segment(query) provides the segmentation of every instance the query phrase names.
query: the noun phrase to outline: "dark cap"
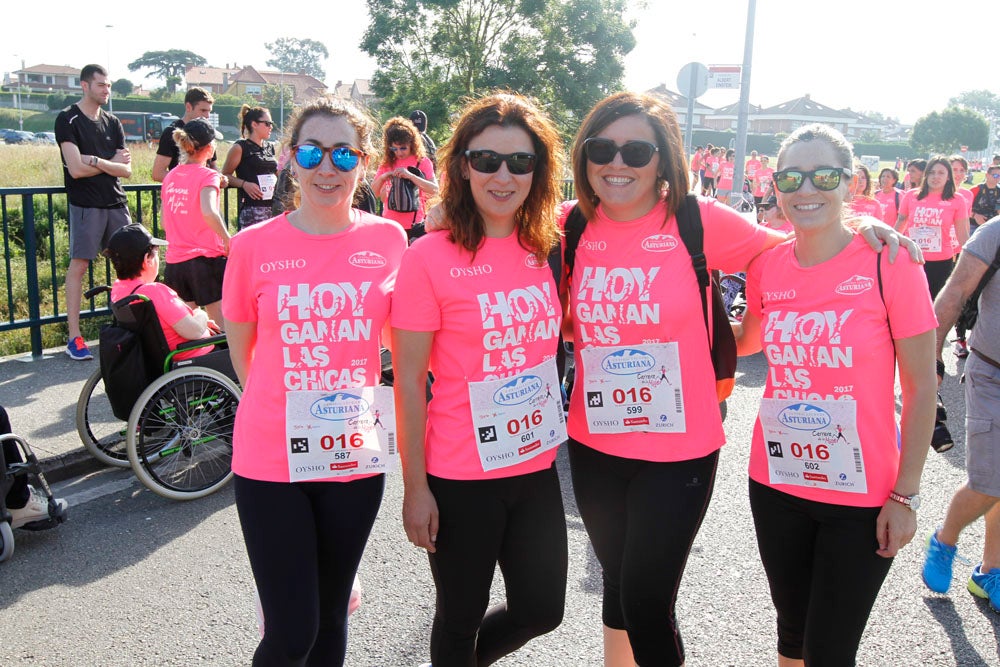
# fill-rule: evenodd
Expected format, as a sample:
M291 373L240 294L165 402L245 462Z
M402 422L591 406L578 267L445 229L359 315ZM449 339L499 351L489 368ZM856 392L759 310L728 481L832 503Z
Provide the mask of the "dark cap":
M427 121L427 115L421 110L416 110L411 113L409 118L418 131L422 132L426 131Z
M767 199L762 202L762 207L766 209L777 205L777 201L776 196L772 193Z
M184 132L191 138L197 148L201 148L209 144L214 140L220 140L224 137L206 120L201 118L196 118L186 122L183 127Z
M167 246L167 241L152 236L148 230L140 224L132 223L121 228L110 237L108 245L103 254L112 259L118 258L126 259L144 256L151 246Z

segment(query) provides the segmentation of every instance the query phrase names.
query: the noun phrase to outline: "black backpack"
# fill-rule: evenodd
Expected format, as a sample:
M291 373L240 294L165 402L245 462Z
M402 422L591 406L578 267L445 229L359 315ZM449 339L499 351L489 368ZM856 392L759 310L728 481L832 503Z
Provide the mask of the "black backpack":
M709 272L703 249L704 230L701 219L698 198L693 194L688 194L675 213L680 235L689 254L700 288L703 315L716 377L716 393L725 417L725 399L731 394L734 387L737 359L735 339L719 286L716 272ZM576 250L587 222L577 204L571 211L566 221L564 261L567 274L572 275ZM711 292L711 318L709 314L708 297Z
M100 367L106 395L111 405L113 414L119 419L127 422L135 402L146 387L162 374L162 364L168 350L152 302L141 295L130 294L112 305L115 320L102 328L99 335ZM160 337L150 346L154 334Z
M419 191L416 185L408 179L391 175L390 180L391 185L387 200L389 210L406 213L416 213L420 206ZM415 167L408 167L408 171L423 178L422 173Z

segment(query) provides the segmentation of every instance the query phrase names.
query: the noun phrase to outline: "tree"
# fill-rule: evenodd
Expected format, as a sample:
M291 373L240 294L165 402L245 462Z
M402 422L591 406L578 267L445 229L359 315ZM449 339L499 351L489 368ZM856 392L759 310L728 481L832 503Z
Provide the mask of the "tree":
M429 116L429 133L440 139L451 114L461 106L463 99L501 87L534 96L546 107L566 137L571 136L585 113L599 100L622 87L623 57L635 46L630 24L623 19L626 0L366 0L371 20L360 47L376 60L379 68L371 83L385 113L408 116L413 109L422 108Z
M132 93L135 87L133 83L129 80L124 78L120 78L112 83L111 89L113 93L120 97L124 97Z
M949 100L949 106L968 108L977 111L987 118L995 120L1000 119L1000 96L988 90L981 89L979 90L967 91Z
M303 72L321 81L325 79L325 72L321 64L321 60L326 60L329 56L329 52L323 43L315 40L283 37L278 39L274 42L265 44L266 48L272 53L273 57L265 62L267 66L276 68L280 71L294 73Z
M139 58L128 64L128 70L135 71L142 69L149 69L153 70L145 78L153 77L167 79L171 77L182 77L188 68L194 66L202 66L207 64L206 59L190 51L175 49L164 51L147 51Z
M934 111L916 121L909 144L920 153L929 152L947 154L955 152L964 144L971 151L987 149L989 134L989 124L981 114L973 110L955 107L950 107L940 112Z

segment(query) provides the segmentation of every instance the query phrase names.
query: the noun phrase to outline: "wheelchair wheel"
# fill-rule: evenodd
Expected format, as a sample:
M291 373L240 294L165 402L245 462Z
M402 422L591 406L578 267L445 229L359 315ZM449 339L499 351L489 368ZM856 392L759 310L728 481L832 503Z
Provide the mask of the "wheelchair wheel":
M147 488L169 499L189 500L209 495L231 480L232 436L237 407L241 394L239 387L222 373L205 367L187 367L174 370L160 377L141 394L130 416L127 431L128 458L136 475Z
M79 436L86 449L96 458L107 465L118 467L129 467L129 462L126 449L125 423L114 416L110 403L105 393L101 371L98 367L85 383L78 400L76 410L76 425Z
M5 521L0 521L0 562L6 561L13 554L15 546L14 538L11 525Z

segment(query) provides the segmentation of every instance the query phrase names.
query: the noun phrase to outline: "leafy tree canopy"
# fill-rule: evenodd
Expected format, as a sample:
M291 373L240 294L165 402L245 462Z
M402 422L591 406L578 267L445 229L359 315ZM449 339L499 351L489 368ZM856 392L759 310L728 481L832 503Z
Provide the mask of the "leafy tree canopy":
M949 107L941 112L935 111L918 119L914 127L910 141L911 146L918 151L924 153L938 153L947 154L957 152L962 145L968 146L969 151L976 151L986 149L988 145L989 125L987 121L979 112L967 108Z
M303 72L323 81L326 75L321 62L329 57L329 52L323 43L315 40L284 37L278 39L274 42L265 44L266 48L270 51L273 57L265 62L267 66L276 68L284 72L296 73Z
M963 107L977 111L988 119L1000 119L1000 96L988 90L983 89L979 90L967 91L949 100L949 106Z
M121 78L112 83L111 88L113 93L122 97L126 96L132 93L134 89L134 85L129 79Z
M623 57L635 47L632 25L624 20L625 0L366 0L371 20L360 47L377 61L378 71L372 79L373 92L380 98L383 115L407 115L417 107L429 114L428 132L438 140L444 139L451 114L460 108L464 99L501 88L534 96L544 105L566 137L572 136L586 112L599 100L622 87Z
M165 51L147 51L139 58L128 64L128 70L135 71L142 69L151 69L147 77L165 78L172 77L183 77L188 67L206 65L207 61L204 57L187 50L172 49Z

